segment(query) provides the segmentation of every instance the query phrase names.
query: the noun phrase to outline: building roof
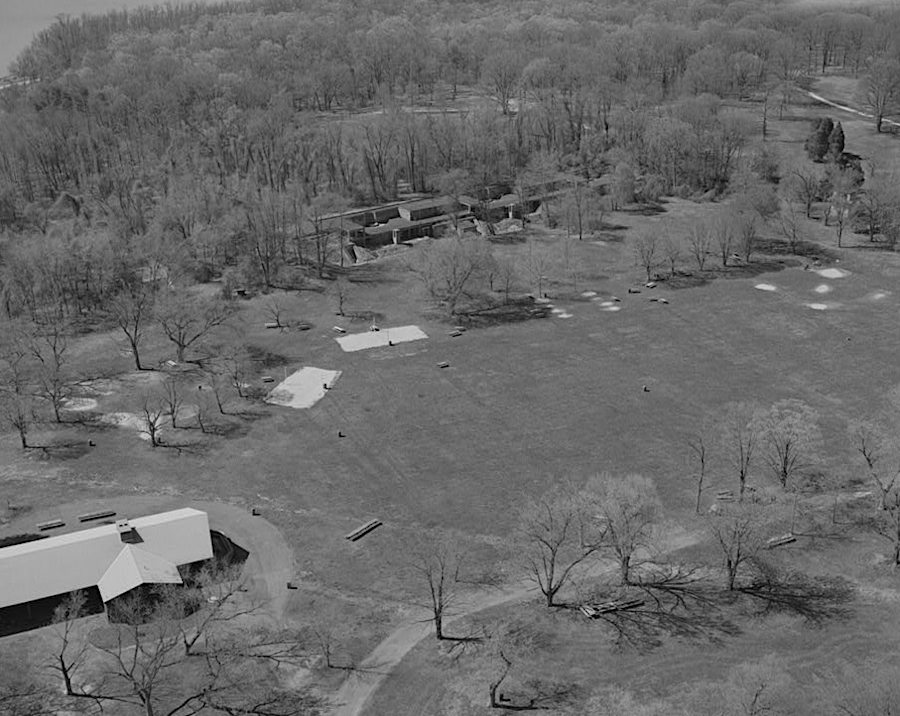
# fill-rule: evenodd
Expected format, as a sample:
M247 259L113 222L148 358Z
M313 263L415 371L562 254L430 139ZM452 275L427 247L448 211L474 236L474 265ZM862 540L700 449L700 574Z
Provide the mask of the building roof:
M163 558L132 545L125 545L119 554L100 579L98 585L102 600L106 602L142 584L182 584L182 579L175 564Z
M156 575L171 575L171 569L158 560L177 566L212 558L213 554L206 512L185 508L129 520L130 531L122 535L116 524L104 525L54 537L0 549L0 608L96 586L110 573L105 583L111 594L136 573L146 582ZM117 561L119 565L114 571L108 572Z

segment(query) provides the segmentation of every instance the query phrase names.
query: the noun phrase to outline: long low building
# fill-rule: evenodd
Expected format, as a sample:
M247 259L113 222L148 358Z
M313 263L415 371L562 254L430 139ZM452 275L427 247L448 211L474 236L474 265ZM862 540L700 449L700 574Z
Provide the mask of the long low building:
M121 519L114 523L12 546L0 548L0 636L47 623L57 605L71 592L86 589L91 606L104 605L144 584L182 584L181 568L211 559L214 553L207 514L191 507L129 520Z

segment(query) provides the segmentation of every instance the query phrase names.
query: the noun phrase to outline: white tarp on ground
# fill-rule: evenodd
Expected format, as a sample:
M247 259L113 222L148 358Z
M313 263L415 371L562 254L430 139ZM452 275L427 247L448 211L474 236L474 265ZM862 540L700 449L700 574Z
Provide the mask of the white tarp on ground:
M270 391L265 400L267 403L299 409L309 408L316 404L336 382L342 372L310 367L304 367L289 376Z
M336 338L342 349L347 352L353 352L366 349L386 346L393 344L424 339L428 337L421 329L414 325L385 328L380 330L348 335Z

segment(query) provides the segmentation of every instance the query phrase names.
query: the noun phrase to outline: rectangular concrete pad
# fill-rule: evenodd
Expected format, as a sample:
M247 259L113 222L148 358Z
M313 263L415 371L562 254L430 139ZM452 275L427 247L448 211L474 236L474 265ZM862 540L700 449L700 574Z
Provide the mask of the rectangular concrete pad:
M378 331L371 331L339 337L335 339L344 351L351 352L372 348L383 347L393 344L424 339L428 337L421 329L414 325L384 328Z
M288 377L272 389L265 399L266 403L299 409L309 408L316 404L336 382L342 372L310 367L303 367Z

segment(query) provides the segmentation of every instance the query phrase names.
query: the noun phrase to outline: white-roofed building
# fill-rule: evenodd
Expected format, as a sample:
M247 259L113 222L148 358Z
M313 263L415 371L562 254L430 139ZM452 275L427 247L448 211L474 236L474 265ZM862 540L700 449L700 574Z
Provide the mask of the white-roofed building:
M191 507L177 510L96 527L0 549L0 635L9 631L2 626L11 620L37 619L36 611L44 613L71 592L78 590L98 591L103 604L144 584L180 584L182 579L178 568L207 560L214 556L207 514Z

